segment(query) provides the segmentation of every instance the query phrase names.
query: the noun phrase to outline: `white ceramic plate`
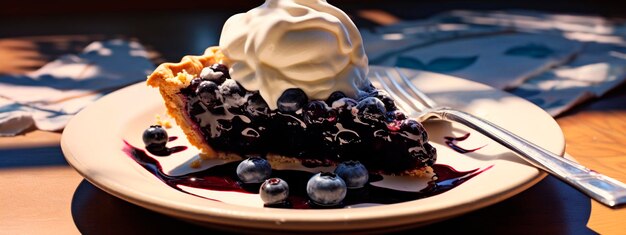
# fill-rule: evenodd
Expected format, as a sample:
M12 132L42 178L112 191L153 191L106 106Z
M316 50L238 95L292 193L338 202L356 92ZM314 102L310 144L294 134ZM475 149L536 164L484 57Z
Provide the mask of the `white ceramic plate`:
M144 169L123 152L124 140L135 146L142 146L141 135L144 129L155 122L155 114L164 114L164 104L157 90L140 83L120 90L104 97L78 114L65 129L61 144L67 161L90 182L111 194L133 203L155 211L209 226L216 226L228 229L250 229L254 231L289 230L319 231L323 230L384 231L417 226L452 217L496 203L512 196L528 188L546 175L526 163L508 150L478 133L460 125L439 121L425 123L431 143L438 149L438 164L447 164L461 171L492 167L450 191L432 197L401 203L355 208L308 210L263 208L257 195L234 193L219 193L207 191L191 192L220 200L214 201L178 191L166 185ZM522 99L484 85L454 77L428 72L405 70L415 84L441 104L455 107L484 118L505 128L551 151L562 155L564 151L564 138L556 122L541 109ZM188 166L190 161L197 157L197 150L192 148L166 158L158 158L167 173L175 175L193 171ZM444 136L461 136L471 132L471 137L457 145L466 148L484 147L476 152L463 154L457 153L445 144ZM176 126L167 132L181 138L167 145L190 145ZM204 162L204 168L212 164Z

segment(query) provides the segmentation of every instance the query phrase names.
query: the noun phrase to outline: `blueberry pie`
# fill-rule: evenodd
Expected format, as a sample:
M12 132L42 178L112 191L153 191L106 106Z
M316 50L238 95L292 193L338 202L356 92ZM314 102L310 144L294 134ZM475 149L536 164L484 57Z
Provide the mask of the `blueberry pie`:
M322 0L268 0L262 5L245 13L234 15L225 23L218 46L208 48L202 56L185 56L180 63L166 63L161 65L148 77L147 84L160 89L169 113L183 130L192 144L200 149L209 157L217 156L216 151L233 153L243 156L265 154L270 161L291 162L298 161L307 166L333 165L350 160L357 160L364 164L370 172L389 174L419 175L436 161L436 150L427 142L427 133L421 124L398 110L389 95L371 85L367 77L368 67L360 34L346 14Z

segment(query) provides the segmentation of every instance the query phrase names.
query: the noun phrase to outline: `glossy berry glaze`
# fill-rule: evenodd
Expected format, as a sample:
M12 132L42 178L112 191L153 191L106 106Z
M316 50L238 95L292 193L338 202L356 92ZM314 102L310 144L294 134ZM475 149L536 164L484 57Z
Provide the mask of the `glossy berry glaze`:
M462 154L476 151L486 146L477 147L479 148L470 149L466 149L461 147L456 144L459 141L463 141L470 137L470 133L468 133L460 137L452 137L448 136L444 137L446 145L447 145L454 150L459 153L463 153Z
M179 176L170 176L164 173L158 160L146 153L146 151L133 146L124 141L125 145L123 151L136 162L167 185L179 191L201 197L201 196L183 190L181 186L218 191L229 191L243 193L258 194L260 184L245 184L240 182L236 174L236 169L239 161L232 162L221 165L214 166L208 169ZM477 175L491 168L491 166L483 169L475 169L468 171L458 171L447 165L436 164L432 165L435 175L426 188L416 192L401 191L372 185L371 183L382 180L382 175L370 175L370 183L359 189L348 189L347 195L342 204L332 208L338 208L365 203L390 204L410 201L433 196L443 193L456 187ZM315 174L305 171L291 170L273 170L271 177L284 179L290 186L289 196L286 203L270 207L302 209L314 209L331 208L319 206L309 201L306 190L307 181ZM216 199L203 197L210 200Z
M422 125L415 120L406 118L396 107L393 100L383 91L371 87L368 94L356 99L349 98L340 92L334 92L325 100L309 100L301 89L295 88L285 90L278 100L276 110L271 110L258 91L247 91L234 80L229 78L227 69L223 66L205 77L192 79L189 86L180 91L180 95L186 104L186 114L189 121L194 124L197 132L202 133L207 144L217 151L234 153L242 156L272 153L299 159L309 166L330 165L349 160L360 160L371 172L396 173L432 165L436 159L436 149L429 144L426 132Z
M183 151L187 149L187 146L175 146L175 147L151 149L152 148L147 147L146 150L152 154L159 156L168 156L175 153ZM178 137L174 136L167 138L168 143L174 141L178 139Z

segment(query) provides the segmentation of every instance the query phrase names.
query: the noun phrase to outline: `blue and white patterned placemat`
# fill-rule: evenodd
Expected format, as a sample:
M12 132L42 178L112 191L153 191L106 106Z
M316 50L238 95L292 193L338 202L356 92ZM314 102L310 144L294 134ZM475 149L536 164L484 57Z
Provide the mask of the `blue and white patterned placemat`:
M366 51L372 64L411 68L447 74L479 82L508 91L529 100L555 116L588 99L600 96L624 82L626 75L626 24L593 16L564 15L525 11L497 11L487 12L465 11L451 11L423 20L403 22L370 30L362 30Z
M155 68L148 58L148 53L140 43L116 39L107 41L98 41L90 44L78 55L64 55L33 72L23 75L0 75L0 136L14 136L33 126L39 130L54 131L62 130L72 117L88 104L92 103L105 94L119 88L145 79L147 75Z

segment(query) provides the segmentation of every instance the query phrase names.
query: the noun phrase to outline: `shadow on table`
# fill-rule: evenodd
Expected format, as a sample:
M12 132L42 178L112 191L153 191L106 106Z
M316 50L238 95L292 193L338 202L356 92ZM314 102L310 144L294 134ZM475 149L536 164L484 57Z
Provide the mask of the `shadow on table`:
M211 231L206 228L175 219L146 209L136 205L132 204L106 193L85 180L83 180L76 189L72 200L71 211L74 222L79 231L83 234L207 234Z
M18 148L0 149L0 170L12 168L29 167L59 166L67 166L67 162L63 156L60 146L39 146L41 147L25 148Z
M498 204L452 219L412 230L411 232L423 234L597 234L586 227L591 208L591 203L589 199L574 189L552 177L548 176L532 188ZM82 234L207 234L215 231L163 215L132 204L108 194L83 179L74 194L71 207L72 216L77 227ZM533 206L534 205L550 205L545 207ZM582 211L573 208L586 208Z
M551 176L547 177L531 188L509 199L495 205L449 220L414 230L424 234L460 234L464 233L475 234L598 234L586 226L591 210L591 200L584 195L568 185ZM535 205L544 205L543 207Z

